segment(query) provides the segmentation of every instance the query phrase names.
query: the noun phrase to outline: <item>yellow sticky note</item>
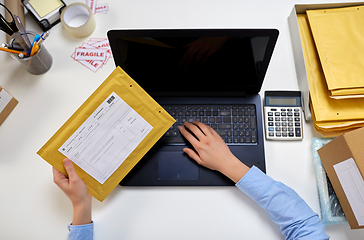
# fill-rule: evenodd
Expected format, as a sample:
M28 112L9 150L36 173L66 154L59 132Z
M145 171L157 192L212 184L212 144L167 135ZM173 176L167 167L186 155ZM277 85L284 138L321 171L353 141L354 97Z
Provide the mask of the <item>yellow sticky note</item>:
M50 139L38 152L41 157L66 176L66 172L63 166L63 159L74 150L73 161L77 173L86 184L90 194L100 201L104 200L108 195L173 124L175 120L129 76L118 66L113 72L82 105L70 118ZM105 133L105 137L92 139L89 135L95 135L101 129L101 125L108 125L113 134ZM133 135L143 135L132 149L130 143L134 141ZM121 163L113 173L108 165L115 164L115 161ZM106 114L119 116L115 122L110 121ZM92 168L85 168L81 161L86 161ZM90 148L91 141L98 141L94 148ZM122 149L116 156L111 150ZM120 99L121 104L115 105L115 99ZM140 122L143 122L146 127L140 127ZM98 175L94 171L103 173Z
M29 3L41 18L45 17L47 15L63 5L63 3L59 0L30 0Z

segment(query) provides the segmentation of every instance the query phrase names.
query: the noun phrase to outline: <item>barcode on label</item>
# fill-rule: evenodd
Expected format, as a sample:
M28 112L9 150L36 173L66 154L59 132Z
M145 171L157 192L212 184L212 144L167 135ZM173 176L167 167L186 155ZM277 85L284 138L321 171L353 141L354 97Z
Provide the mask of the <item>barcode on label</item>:
M116 98L113 96L111 96L107 101L108 105L109 104Z

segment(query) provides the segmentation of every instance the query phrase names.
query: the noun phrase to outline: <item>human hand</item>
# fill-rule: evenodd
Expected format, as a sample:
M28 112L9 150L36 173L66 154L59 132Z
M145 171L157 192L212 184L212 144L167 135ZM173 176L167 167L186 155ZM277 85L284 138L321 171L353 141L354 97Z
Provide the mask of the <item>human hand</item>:
M71 201L74 209L74 215L72 225L79 225L91 223L91 204L92 198L88 191L86 184L82 180L77 174L71 161L67 158L63 160L63 163L68 175L68 178L66 177L60 172L53 167L54 182L66 195Z
M180 126L179 129L181 133L192 145L196 151L189 148L185 148L182 150L186 153L199 164L208 168L212 170L216 170L222 173L228 177L236 183L249 171L249 168L233 155L228 147L220 136L210 127L198 121L194 121L193 123L185 122L184 125L186 127ZM184 128L188 128L195 136L194 136Z

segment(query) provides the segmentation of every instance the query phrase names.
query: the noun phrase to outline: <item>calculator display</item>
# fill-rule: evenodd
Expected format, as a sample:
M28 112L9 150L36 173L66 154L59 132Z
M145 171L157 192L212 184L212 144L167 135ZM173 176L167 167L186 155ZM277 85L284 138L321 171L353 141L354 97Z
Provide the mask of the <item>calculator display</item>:
M292 106L296 106L297 104L297 98L285 98L273 97L269 97L269 105L279 105Z

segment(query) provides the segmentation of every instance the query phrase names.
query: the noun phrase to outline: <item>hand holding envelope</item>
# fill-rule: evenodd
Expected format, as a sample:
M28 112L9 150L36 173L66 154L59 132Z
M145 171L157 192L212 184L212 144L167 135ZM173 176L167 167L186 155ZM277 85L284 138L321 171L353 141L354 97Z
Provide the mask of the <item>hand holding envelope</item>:
M38 152L41 157L62 173L67 175L62 162L66 154L75 164L76 172L86 184L91 195L100 201L104 200L107 196L160 138L173 124L175 120L131 78L118 66L114 71L71 117ZM84 163L91 166L85 168ZM110 168L111 164L114 169ZM102 174L97 175L100 171Z

